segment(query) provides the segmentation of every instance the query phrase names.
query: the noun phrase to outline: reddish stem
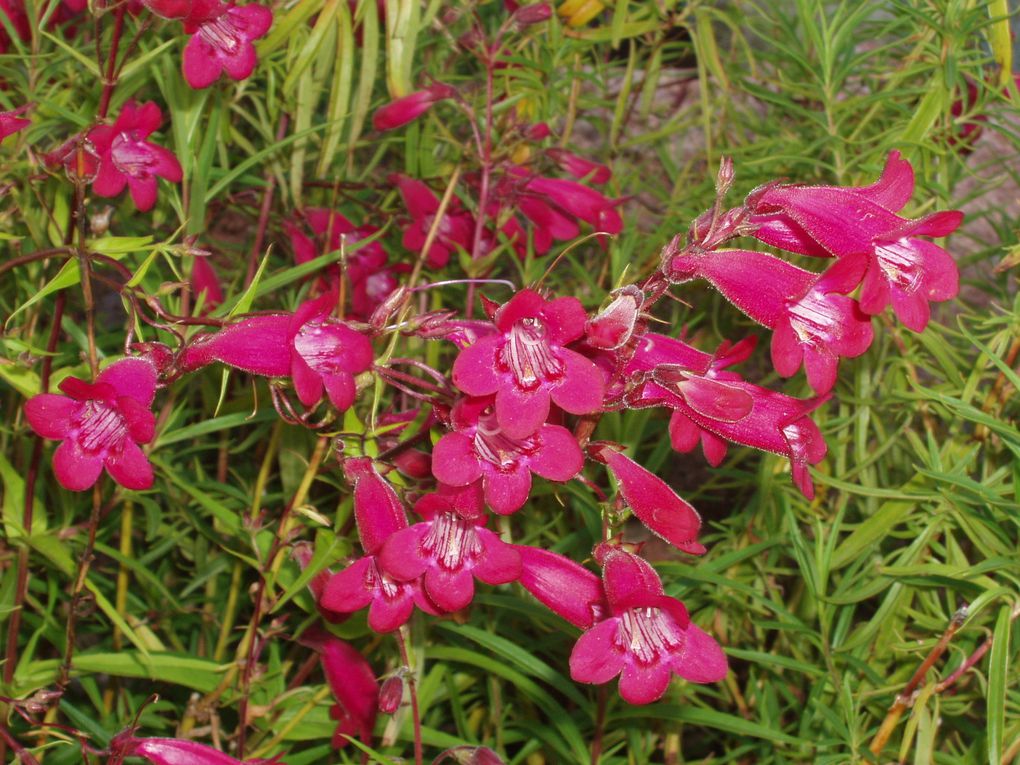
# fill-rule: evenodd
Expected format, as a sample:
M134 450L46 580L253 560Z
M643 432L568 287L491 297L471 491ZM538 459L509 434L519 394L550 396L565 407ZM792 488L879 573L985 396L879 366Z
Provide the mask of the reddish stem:
M117 56L124 25L124 20L127 3L122 1L115 10L114 26L110 49L107 57L103 88L100 101L98 115L100 119L105 119L108 113L110 102L115 88L119 79L119 71L116 65Z
M420 711L416 688L415 674L410 671L409 655L404 634L404 627L395 632L402 662L408 670L407 680L412 712L415 760L415 765L423 765L423 753L421 727Z

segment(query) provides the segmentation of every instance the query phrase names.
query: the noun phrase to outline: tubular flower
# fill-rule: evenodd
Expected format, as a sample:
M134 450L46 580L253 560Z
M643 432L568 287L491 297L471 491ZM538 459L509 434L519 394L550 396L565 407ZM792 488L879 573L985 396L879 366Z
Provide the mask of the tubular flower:
M98 169L92 188L98 196L111 197L119 195L127 185L136 208L144 212L154 207L157 194L157 176L176 183L181 181L183 176L180 163L171 151L146 140L162 123L162 112L153 101L138 106L134 101L127 101L113 125L99 125L88 131L87 138L99 159Z
M434 446L432 467L434 476L443 483L452 486L467 486L480 480L487 504L498 514L512 514L527 501L532 485L532 472L550 480L563 482L572 479L583 467L583 456L577 442L567 429L557 425L545 424L533 433L522 438L512 438L498 425L492 397L460 399L452 408L451 421L454 431L443 436Z
M415 120L427 111L437 102L451 97L454 92L452 88L446 85L437 83L429 87L394 100L379 108L373 115L373 125L377 131L385 131L392 130L405 125Z
M372 241L347 254L345 274L350 284L350 316L367 321L373 312L398 286L397 272L409 270L407 263L389 267L387 253L378 241ZM304 218L316 237L316 241L309 237L302 228L289 222L284 223L297 263L305 263L325 253L340 250L343 243L349 246L376 233L377 228L367 225L358 227L340 213L322 208L309 208L304 211ZM336 263L326 269L324 278L319 281L319 288L339 290L340 268Z
M397 185L405 205L412 219L410 224L404 229L402 245L413 252L421 252L440 206L439 200L425 183L402 175L392 175L389 180ZM437 234L426 255L426 264L431 268L441 268L446 265L453 251L470 249L474 230L474 218L470 212L462 209L458 199L453 196L438 226Z
M762 241L801 254L861 260L863 270L860 307L868 315L878 314L891 302L896 315L910 330L923 331L930 317L930 302L946 301L958 294L959 274L953 258L944 249L921 237L944 237L956 229L964 217L960 211L939 211L914 221L895 214L910 200L914 189L913 167L896 152L891 152L881 179L867 187L767 185L753 192L747 199L748 225L757 225L753 235Z
M691 451L700 441L707 460L714 466L719 465L727 452L727 441L785 456L790 461L793 481L809 499L814 492L807 467L825 458L827 447L818 427L808 415L828 400L828 395L807 399L799 399L753 385L725 368L747 358L755 343L746 340L734 345L723 344L714 356L697 350L679 340L648 332L640 342L627 368L631 373L644 374L644 378L627 401L633 407L666 406L673 410L669 430L673 448L681 452ZM691 395L691 383L699 380L694 390L699 395Z
M862 264L850 259L838 261L820 275L800 269L773 256L758 252L739 250L710 251L689 249L668 258L664 270L670 280L680 282L696 278L705 278L732 303L752 319L773 330L771 349L773 363L780 376L793 376L803 362L809 383L817 393L824 394L834 386L839 357L859 357L874 340L870 318L862 313L856 301L844 295L859 284Z
M693 507L682 498L662 480L611 446L603 444L594 444L588 449L591 456L605 464L618 482L620 494L637 518L651 531L681 551L697 555L703 554L706 548L696 541L701 523L700 517Z
M458 388L472 396L495 395L495 414L499 427L507 437L520 439L535 433L548 418L551 402L572 414L586 414L599 411L603 404L604 383L601 373L592 361L565 346L583 336L586 319L584 309L576 298L566 297L548 301L532 290L521 290L508 302L497 309L492 318L499 332L481 339L460 353L453 366L453 381Z
M611 615L597 623L580 637L570 656L571 677L576 681L597 684L605 683L620 674L619 691L624 700L632 704L649 704L664 696L673 673L695 683L715 682L724 678L728 670L726 658L716 641L692 623L682 602L664 594L661 581L652 567L638 556L603 544L595 553L603 564L603 580Z
M370 665L364 656L350 644L317 627L313 627L301 635L300 642L316 651L319 655L327 682L337 702L330 710L330 717L338 723L332 739L332 746L339 749L347 745L349 737L358 739L367 745L371 744L373 730L378 709L380 686Z
M59 385L65 395L41 394L32 397L25 405L26 418L34 431L42 437L62 441L54 454L53 463L55 476L61 485L72 491L82 491L96 483L104 467L115 481L128 489L143 490L153 485L153 471L148 459L138 445L148 443L154 437L155 419L150 409L154 398L157 376L155 367L147 361L135 358L126 358L112 364L102 371L91 384L70 376Z
M369 606L368 623L375 632L388 632L396 629L409 619L415 605L429 613L437 613L423 594L418 581L398 581L381 567L377 557L387 539L408 526L403 506L392 487L375 470L369 458L347 459L344 464L345 473L354 486L354 510L360 539L365 555L340 572L330 576L322 591L319 605L333 612L350 613Z
M244 763L216 749L192 740L168 738L146 738L136 737L128 730L114 736L110 743L111 757L109 761L110 765L120 765L125 757L136 757L146 759L154 765L254 765L258 763L277 765L286 765L280 760L249 760Z
M587 159L565 150L553 148L546 150L546 154L565 171L579 180L586 180L591 183L599 185L606 183L611 179L612 173L608 166Z
M185 48L182 65L184 77L192 88L199 89L210 87L225 71L232 80L239 81L250 76L258 62L253 42L267 34L272 24L273 14L269 8L254 3L241 7L235 6L231 3L215 5L213 11L204 3L195 3L196 7L183 21L185 32L192 35Z
M601 580L594 574L570 559L553 552L529 546L516 546L523 565L519 583L545 606L580 629L587 629L607 617L609 613Z
M500 540L498 536L484 527L484 516L473 519L464 518L456 510L448 496L434 494L421 498L415 508L426 520L391 535L385 543L379 556L382 567L398 580L407 581L422 579L422 586L431 601L444 611L457 611L469 605L474 595L473 577L492 585L509 583L519 578L521 571L520 556L514 547Z
M302 304L294 314L274 314L251 317L217 333L199 338L184 353L181 364L183 371L191 371L214 361L218 361L254 374L272 377L292 377L299 400L306 407L314 406L321 400L324 390L333 405L342 412L350 407L356 395L354 376L368 369L374 360L371 344L365 336L329 315L337 300L336 292L331 292Z
M9 111L0 111L0 142L2 142L5 138L22 130L31 124L31 120L25 118L21 116L27 112L31 106L30 104L25 104L17 108Z

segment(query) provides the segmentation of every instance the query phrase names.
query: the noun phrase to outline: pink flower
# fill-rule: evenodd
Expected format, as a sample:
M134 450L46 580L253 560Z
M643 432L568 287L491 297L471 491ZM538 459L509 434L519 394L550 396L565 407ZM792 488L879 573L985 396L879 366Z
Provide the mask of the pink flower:
M597 184L603 184L609 181L612 176L611 170L606 165L586 159L566 150L553 148L546 151L547 155L565 171L579 180L585 180L590 183Z
M365 336L329 315L337 300L337 293L331 292L302 304L294 314L273 314L250 317L215 334L198 338L183 354L181 364L183 371L192 371L215 360L254 374L272 377L292 377L299 400L306 407L314 406L321 400L324 390L333 405L342 412L354 402L356 392L354 376L370 368L374 359L371 344Z
M868 187L856 187L767 185L751 193L746 201L750 214L746 223L759 226L753 235L767 243L801 254L862 260L863 278L859 304L865 314L878 314L891 302L898 318L910 329L921 332L927 324L930 314L929 302L946 301L956 296L959 284L958 270L952 257L942 248L920 237L943 237L954 231L964 216L958 211L941 211L913 221L895 214L906 205L913 193L914 177L912 166L896 152L891 152L881 179Z
M153 101L138 106L134 101L127 101L113 125L99 125L89 131L87 137L99 158L98 172L93 183L93 191L100 196L111 197L119 195L127 185L136 207L143 212L153 208L157 194L157 176L174 183L182 181L182 168L174 154L167 149L145 140L162 124L162 112Z
M411 269L408 264L387 265L387 253L378 241L373 241L347 253L345 274L350 284L350 316L367 321L375 309L399 286L397 274ZM298 264L307 262L325 253L339 250L343 241L348 247L377 232L377 228L367 225L358 227L340 213L322 208L310 208L304 211L305 220L316 236L314 241L296 224L284 222ZM326 271L326 277L319 283L322 289L339 289L340 267L334 263Z
M545 606L580 629L588 629L609 615L603 587L599 578L579 564L559 554L543 549L521 545L516 548L521 558L522 568L519 583Z
M196 298L204 294L203 310L207 313L213 310L223 302L224 296L220 281L207 256L194 256L190 280L192 291Z
M467 486L480 480L487 504L498 514L512 514L527 501L532 485L532 472L553 481L568 481L578 473L583 465L583 456L577 442L567 429L557 425L544 424L535 432L523 438L512 438L502 430L496 419L492 397L460 399L451 412L451 424L455 431L442 436L433 449L433 473L438 480L451 486Z
M744 341L733 346L724 343L714 356L699 351L678 340L647 332L628 366L629 371L647 370L650 374L627 402L632 406L667 406L673 410L669 430L673 448L681 452L691 451L700 443L707 459L713 466L719 465L727 452L727 441L778 454L790 459L793 481L809 499L815 494L807 467L823 460L828 449L818 428L808 415L828 400L829 395L803 400L756 386L725 368L746 358L755 344Z
M404 247L414 252L421 252L440 206L439 200L425 183L402 175L393 175L389 179L397 185L405 205L412 218L410 225L404 230L402 242ZM471 213L461 208L459 200L453 197L438 227L437 234L426 256L426 264L432 268L441 268L447 264L451 253L459 249L469 250L472 244L475 224Z
M640 289L634 285L627 285L609 294L612 299L605 309L588 320L585 327L585 340L591 347L603 350L616 350L627 344L638 330L638 326L644 302L644 295Z
M276 765L286 765L282 761L275 758L271 761L263 760L242 762L216 749L192 740L168 738L136 738L129 729L114 736L109 747L111 754L108 765L120 765L125 757L139 757L147 760L155 765L254 765L258 762Z
M803 361L809 384L817 393L824 394L834 386L839 357L858 357L865 352L873 340L873 331L869 317L862 313L856 301L844 295L859 284L862 264L846 259L837 262L821 275L800 269L773 256L758 252L739 250L708 251L697 249L689 249L669 258L663 270L671 281L680 282L695 278L705 278L732 303L752 319L773 330L771 349L773 363L780 376L788 377L795 374Z
M611 446L603 444L594 444L589 447L589 454L606 465L618 482L620 494L637 518L651 531L681 551L696 555L704 554L706 548L696 541L701 523L700 517L693 507L682 498L662 480Z
M422 585L430 600L443 610L449 612L461 610L470 604L474 595L474 577L491 585L505 584L516 580L521 574L521 558L514 547L500 540L498 536L484 527L485 516L468 519L457 512L449 496L434 494L423 497L414 509L427 520L396 532L387 539L379 555L381 566L398 581L412 581L422 577Z
M321 658L323 670L337 703L330 710L330 717L338 722L332 740L333 747L338 749L346 746L349 742L348 737L356 738L370 746L377 713L380 688L374 672L365 657L350 644L317 627L302 634L300 642L316 650Z
M605 683L620 674L619 691L624 700L632 704L649 704L664 696L673 673L698 684L720 681L728 671L726 658L716 641L692 623L682 602L665 595L658 575L650 565L638 556L603 544L595 553L603 564L603 581L612 616L599 622L580 637L570 656L571 677L576 681L597 684Z
M500 333L484 337L460 353L453 366L453 381L458 388L473 397L495 394L495 413L500 429L509 438L523 438L535 432L548 419L551 402L572 414L586 414L602 410L604 387L602 375L592 361L565 346L583 336L587 316L579 301L571 296L548 301L532 290L521 290L508 302L498 308L492 318Z
M373 125L376 130L383 131L392 130L410 123L429 110L434 103L451 97L454 92L452 88L446 85L436 83L429 87L394 100L379 108L373 115Z
M408 527L402 504L393 489L375 470L369 458L347 459L343 465L348 478L354 485L354 510L362 547L366 554L339 573L330 576L322 591L320 606L334 612L350 613L369 606L368 623L375 632L388 632L396 629L410 618L415 604L428 613L437 612L424 595L418 581L399 581L381 567L377 557L388 538Z
M185 47L183 58L183 74L190 87L198 89L209 87L225 72L233 80L240 81L251 75L257 62L257 56L252 42L267 34L272 24L273 16L271 9L254 3L241 7L230 4L221 4L213 11L206 7L196 8L183 20L185 32L193 35Z
M154 436L155 418L150 410L154 397L157 378L156 368L150 363L136 358L126 358L111 364L98 375L92 385L74 377L68 377L58 386L66 395L38 394L25 404L25 413L29 424L40 437L62 441L54 453L54 472L60 484L71 491L82 491L96 483L104 467L114 480L128 489L143 490L153 485L153 471L148 459L138 445L150 442Z
M31 124L31 120L21 117L25 113L31 108L31 104L25 104L13 110L0 112L0 142L2 142L5 138L22 130Z
M526 191L554 204L568 214L585 221L601 232L616 234L622 230L622 219L616 209L618 201L609 199L593 189L574 181L537 176L528 180L525 184Z

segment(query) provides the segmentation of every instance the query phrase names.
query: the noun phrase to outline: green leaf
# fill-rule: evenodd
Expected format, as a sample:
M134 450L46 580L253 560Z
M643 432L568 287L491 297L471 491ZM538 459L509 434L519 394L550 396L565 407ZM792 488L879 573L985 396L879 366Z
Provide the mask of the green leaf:
M1001 606L995 625L988 672L987 717L986 727L988 759L989 765L1001 765L1005 731L1005 717L1006 695L1010 674L1010 636L1013 610L1016 604L1009 603Z

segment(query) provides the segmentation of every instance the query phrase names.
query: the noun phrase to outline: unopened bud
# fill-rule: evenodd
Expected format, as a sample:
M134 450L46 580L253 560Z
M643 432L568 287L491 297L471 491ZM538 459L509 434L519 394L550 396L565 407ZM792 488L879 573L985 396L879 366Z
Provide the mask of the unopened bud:
M369 320L370 325L374 330L379 331L389 322L390 318L398 312L407 299L409 291L407 287L402 285L393 290L374 310Z
M112 206L105 206L102 210L91 215L89 220L92 236L97 237L103 236L108 232L112 213L114 209Z
M469 765L505 765L504 761L492 750L486 747L477 747L471 757L468 761Z
M540 2L533 4L520 7L513 13L513 22L519 30L523 30L529 26L549 20L552 16L552 8L547 2Z
M388 715L393 715L400 707L403 697L403 682L401 676L397 675L389 678L382 684L379 696L379 711Z
M728 192L733 182L735 174L733 161L731 157L725 156L721 159L716 181L716 191L718 196L722 197Z

